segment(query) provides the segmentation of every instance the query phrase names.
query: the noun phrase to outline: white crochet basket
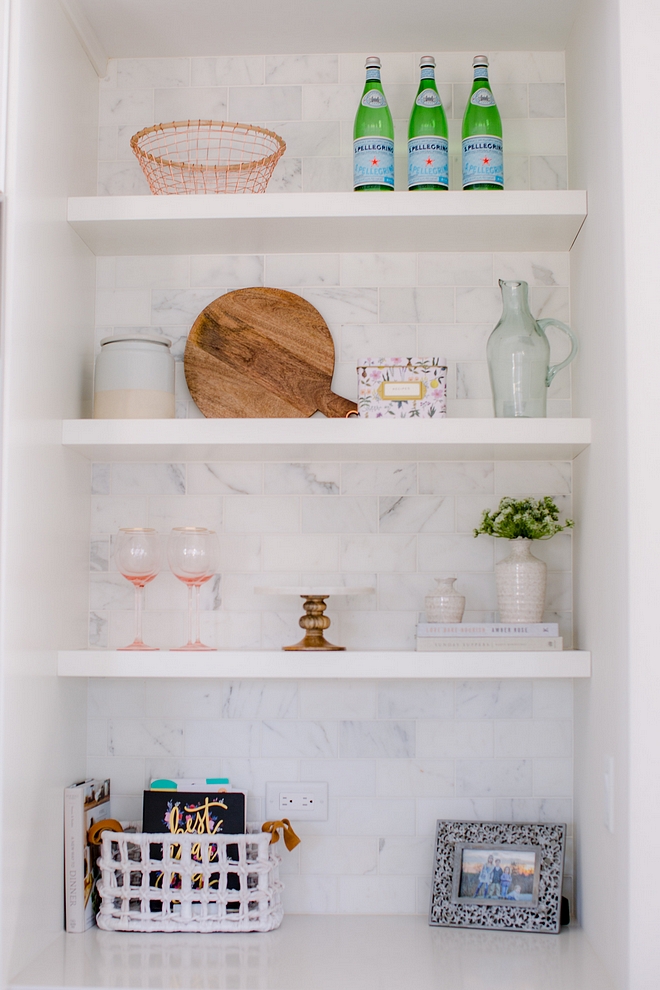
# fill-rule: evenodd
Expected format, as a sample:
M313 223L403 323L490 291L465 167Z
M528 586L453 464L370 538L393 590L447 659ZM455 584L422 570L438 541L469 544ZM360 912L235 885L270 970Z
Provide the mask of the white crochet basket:
M102 836L102 852L98 862L101 872L99 887L101 905L97 918L97 926L103 930L146 932L264 932L279 928L283 915L278 867L281 860L271 844L271 834L261 832L233 835L120 833L105 831Z

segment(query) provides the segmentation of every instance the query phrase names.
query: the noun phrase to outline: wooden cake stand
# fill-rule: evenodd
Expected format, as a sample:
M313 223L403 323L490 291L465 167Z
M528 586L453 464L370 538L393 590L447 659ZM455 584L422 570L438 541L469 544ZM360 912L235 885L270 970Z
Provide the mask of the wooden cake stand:
M280 587L269 586L256 588L254 593L272 595L295 595L304 598L303 606L305 613L299 620L299 624L305 631L304 639L293 645L282 648L287 651L330 651L345 650L345 647L332 645L324 638L324 630L329 628L331 621L324 613L327 607L326 599L332 595L339 595L343 596L372 593L376 589L372 587L348 587L344 586L328 587L294 587L290 586Z

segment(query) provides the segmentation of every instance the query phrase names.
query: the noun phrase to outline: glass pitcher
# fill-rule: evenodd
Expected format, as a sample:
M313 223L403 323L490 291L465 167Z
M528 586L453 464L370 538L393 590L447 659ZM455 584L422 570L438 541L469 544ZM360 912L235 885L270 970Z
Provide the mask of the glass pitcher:
M574 359L578 350L578 341L572 330L561 321L551 318L536 321L530 311L528 301L528 286L526 282L499 280L503 302L503 314L487 341L487 357L493 397L495 417L546 417L547 389L557 373ZM558 365L550 365L550 347L544 330L548 325L556 326L568 335L572 345L570 355Z

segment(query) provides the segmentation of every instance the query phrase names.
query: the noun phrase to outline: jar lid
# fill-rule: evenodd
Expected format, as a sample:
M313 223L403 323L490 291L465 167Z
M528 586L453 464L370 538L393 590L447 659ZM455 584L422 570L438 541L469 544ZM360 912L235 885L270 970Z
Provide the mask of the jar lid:
M104 338L100 342L101 346L113 342L125 341L150 342L161 344L168 347L172 347L172 342L169 338L159 335L154 334L130 333L117 333Z

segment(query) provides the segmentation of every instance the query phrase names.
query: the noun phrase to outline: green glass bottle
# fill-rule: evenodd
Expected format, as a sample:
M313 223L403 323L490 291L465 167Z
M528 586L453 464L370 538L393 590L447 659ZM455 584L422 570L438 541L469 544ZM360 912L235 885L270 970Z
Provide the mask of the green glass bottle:
M408 189L413 190L448 190L448 132L446 115L435 83L435 59L430 56L423 56L420 60L421 79L419 87L411 113L408 134Z
M502 131L501 118L492 93L488 79L488 58L480 55L473 59L474 81L463 119L462 132L462 165L463 189L491 190L504 188Z
M380 58L370 57L366 61L366 79L364 91L356 114L354 126L354 190L359 191L385 191L394 189L394 131L392 118L382 86L380 76Z

